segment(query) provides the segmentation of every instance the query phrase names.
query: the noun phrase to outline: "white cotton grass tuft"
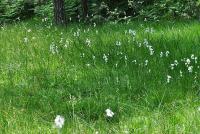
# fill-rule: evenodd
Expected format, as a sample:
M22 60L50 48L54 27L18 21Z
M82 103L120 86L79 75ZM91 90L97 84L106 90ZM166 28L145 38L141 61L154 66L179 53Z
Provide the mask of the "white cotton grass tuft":
M191 62L190 59L187 59L185 63L186 66L189 66Z
M147 60L145 60L145 66L147 66L149 61Z
M28 38L26 36L24 39L24 43L27 43L28 42Z
M167 83L171 83L170 82L172 78L170 75L167 75Z
M170 66L171 70L174 70L174 66L176 65L172 64Z
M180 77L183 77L183 73L180 69Z
M195 59L195 55L193 54L191 54L191 59L195 60L193 59Z
M160 57L162 58L164 54L162 53L164 52L160 52Z
M133 36L136 36L136 31L135 31L131 29L129 29L129 34Z
M192 73L193 71L193 66L189 66L188 69L189 73Z
M91 40L90 39L86 39L86 42L85 40L86 45L90 47L91 45Z
M30 33L31 31L31 29L28 29L27 32Z
M52 44L50 46L50 52L53 54L58 54L60 52L58 50L58 46L54 44L56 43L52 42Z
M115 114L111 111L113 110L107 109L104 111L106 112L106 116L110 118L112 118L114 115Z
M165 54L166 57L168 57L170 53L169 51L166 51Z
M63 127L65 120L63 116L57 115L54 121L55 125L56 128L61 129Z
M104 61L107 63L108 61L108 57L105 53L103 56Z
M116 41L116 46L121 46L123 44L119 41Z
M154 50L153 50L152 46L148 46L148 48L151 56L152 55L154 54Z
M179 66L177 65L179 64L177 60L175 60L174 63L175 66Z

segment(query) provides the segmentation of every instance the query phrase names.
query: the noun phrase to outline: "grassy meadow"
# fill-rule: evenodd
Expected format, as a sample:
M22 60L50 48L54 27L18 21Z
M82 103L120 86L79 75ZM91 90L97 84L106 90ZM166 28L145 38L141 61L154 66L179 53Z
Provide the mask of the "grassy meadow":
M33 20L9 25L2 25L0 29L0 134L53 134L58 132L54 127L54 120L57 115L62 115L65 119L65 123L61 131L64 134L141 134L187 134L189 133L196 134L200 132L200 60L200 23L196 21L172 21L150 22L109 23L101 25L92 24L87 26L82 24L71 24L65 28L55 27L49 23L41 20ZM106 117L105 110L109 108L115 113L112 118Z

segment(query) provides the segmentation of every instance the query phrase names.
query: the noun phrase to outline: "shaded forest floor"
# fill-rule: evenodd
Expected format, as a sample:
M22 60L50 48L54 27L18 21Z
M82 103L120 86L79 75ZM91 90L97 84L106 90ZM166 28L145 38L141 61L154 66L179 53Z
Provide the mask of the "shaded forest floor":
M0 129L0 133L16 134L55 133L57 132L53 125L56 115L62 115L65 119L65 124L61 133L89 134L126 133L200 133L200 98L199 94L200 88L200 29L200 23L195 21L185 22L136 22L113 24L115 23L108 23L100 26L92 25L85 26L81 24L72 24L66 28L55 28L50 23L32 20L15 24L1 26L0 31ZM105 110L109 108L114 112L114 116L111 118L106 117Z

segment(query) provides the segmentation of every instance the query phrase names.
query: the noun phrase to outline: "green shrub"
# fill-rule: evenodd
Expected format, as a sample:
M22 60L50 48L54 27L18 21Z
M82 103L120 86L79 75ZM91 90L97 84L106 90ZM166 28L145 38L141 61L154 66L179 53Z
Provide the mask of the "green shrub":
M34 2L21 0L10 1L6 0L2 0L1 2L0 0L0 23L1 23L9 21L15 21L17 19L22 19L27 18L33 15L34 13Z

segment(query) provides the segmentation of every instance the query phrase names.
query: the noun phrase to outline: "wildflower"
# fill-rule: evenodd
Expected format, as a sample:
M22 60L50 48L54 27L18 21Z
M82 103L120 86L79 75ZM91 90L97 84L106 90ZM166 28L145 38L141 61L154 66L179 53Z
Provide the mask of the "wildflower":
M27 32L30 33L31 31L31 29L28 29Z
M193 69L193 66L189 66L188 69L189 73L192 73Z
M90 66L89 62L88 64L86 64L87 67L91 67Z
M180 77L183 77L183 73L180 69Z
M151 33L151 35L154 31L154 29L153 28L149 28L149 27L145 29L146 34L147 33Z
M195 57L193 53L191 56L191 60L192 58L194 61Z
M187 66L191 63L190 59L187 59L185 65Z
M145 60L145 66L149 65L148 64L148 60Z
M126 62L128 59L126 55L124 55L126 56L124 57Z
M43 18L42 21L43 22L45 22Z
M91 42L91 40L87 39L86 40L87 47L88 45L90 48Z
M136 64L137 64L137 60L133 60L132 62Z
M80 35L80 29L76 29L78 30L75 32L74 31L74 36L77 37L81 36Z
M116 46L121 46L122 43L120 41L116 41Z
M107 64L108 61L108 58L105 53L103 56L103 58Z
M85 53L82 53L81 56L81 58L84 58L85 57Z
M96 27L96 23L93 23L93 26Z
M50 51L53 55L54 54L58 53L58 48L53 42L50 46Z
M168 51L167 50L165 54L166 56L167 57L168 57L170 52Z
M63 127L64 123L65 120L63 119L65 118L59 115L57 115L54 121L55 125L56 128L61 129Z
M28 42L28 38L26 36L24 39L24 43L27 43Z
M105 112L106 112L106 116L109 117L113 117L114 115L114 114L110 109L106 109Z
M48 19L49 18L46 18L42 19L42 22L46 22Z
M173 64L170 65L171 70L173 70L175 65Z
M129 34L133 36L136 36L136 31L135 31L131 29L129 29Z
M144 44L146 46L148 46L149 43L147 39L144 39L143 45Z
M142 43L139 43L138 47L141 47L142 45Z
M61 38L59 42L60 44L63 43L63 38Z
M188 64L190 64L190 59L187 59L186 62Z
M118 63L116 63L115 65L116 69L118 67Z
M172 77L169 75L167 75L167 83L170 83L170 81Z
M124 132L125 134L129 134L129 131L128 130L124 130Z
M176 66L178 65L178 61L176 59L174 62L175 67Z
M145 31L147 33L151 30L148 28L146 28Z
M197 64L198 60L197 62L198 58L199 57L195 57L194 60L195 60L195 64Z
M75 31L73 35L74 35L75 38L76 36L76 32Z
M160 56L162 59L163 55L163 52L160 52Z
M151 69L150 70L149 68L148 73L151 73Z
M153 55L154 54L154 50L153 50L152 46L148 46L150 53L150 55Z
M66 40L64 47L67 48L68 47L70 43L69 40Z

